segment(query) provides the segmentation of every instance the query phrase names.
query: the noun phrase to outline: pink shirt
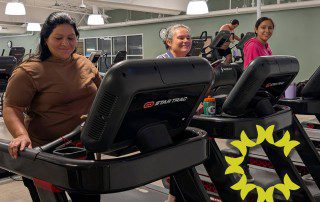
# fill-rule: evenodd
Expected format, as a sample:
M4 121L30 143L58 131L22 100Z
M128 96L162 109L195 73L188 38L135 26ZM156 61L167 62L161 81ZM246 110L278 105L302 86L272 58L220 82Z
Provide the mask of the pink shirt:
M245 70L251 61L260 56L265 56L272 55L272 51L268 43L267 42L264 46L257 38L252 38L246 42L244 46L244 70Z

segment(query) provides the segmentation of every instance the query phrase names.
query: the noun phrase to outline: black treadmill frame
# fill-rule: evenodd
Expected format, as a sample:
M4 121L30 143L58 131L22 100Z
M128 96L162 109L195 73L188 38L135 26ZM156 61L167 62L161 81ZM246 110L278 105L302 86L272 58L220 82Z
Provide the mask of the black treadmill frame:
M30 178L37 178L51 183L57 186L62 187L67 190L75 190L87 193L112 193L131 189L135 187L143 185L164 177L172 173L188 168L188 164L195 165L199 164L207 158L208 154L208 150L199 148L207 148L207 141L203 135L182 142L174 146L150 153L140 154L115 159L98 161L94 160L77 160L54 155L37 149L27 149L19 154L21 157L17 159L12 159L8 152L8 145L9 141L3 140L0 141L0 167ZM155 160L159 162L166 162L166 166L160 167L154 163ZM185 159L185 154L189 151L193 151ZM46 169L33 169L40 166ZM137 177L132 176L133 171Z

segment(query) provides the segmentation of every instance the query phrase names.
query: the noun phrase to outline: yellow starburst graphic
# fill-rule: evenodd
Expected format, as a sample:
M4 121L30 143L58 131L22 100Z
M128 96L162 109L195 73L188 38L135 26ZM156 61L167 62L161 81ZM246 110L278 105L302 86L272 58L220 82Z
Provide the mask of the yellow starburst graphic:
M244 200L250 191L256 189L258 195L257 202L262 202L266 201L269 202L273 202L273 194L275 189L279 190L284 196L288 201L290 196L290 190L296 190L300 188L298 185L293 182L286 173L283 180L284 183L280 183L272 186L265 190L259 186L251 183L247 184L247 178L242 167L240 165L243 161L247 153L247 148L250 148L260 144L266 140L270 144L274 145L274 146L283 148L284 154L287 158L293 148L300 144L299 142L294 140L290 140L290 134L287 130L282 138L276 142L275 142L273 137L274 125L269 126L266 130L262 127L256 124L258 134L256 142L250 140L244 131L242 131L240 136L240 140L236 140L230 143L239 150L241 155L240 157L234 157L236 158L226 156L225 159L229 165L224 174L228 174L237 173L242 175L239 181L231 187L231 189L240 191L241 198Z

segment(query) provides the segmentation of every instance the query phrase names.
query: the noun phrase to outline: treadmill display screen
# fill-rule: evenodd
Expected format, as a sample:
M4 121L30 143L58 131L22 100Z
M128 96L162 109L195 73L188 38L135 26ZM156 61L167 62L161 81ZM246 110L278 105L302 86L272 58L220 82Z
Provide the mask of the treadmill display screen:
M280 75L282 76L271 77L267 78L262 85L262 88L268 92L272 95L273 95L274 100L273 101L275 102L279 100L281 95L293 79L295 77L292 75ZM274 104L276 103L271 103Z
M276 103L297 74L299 70L299 65L298 61L295 57L291 56L261 56L263 57L258 57L253 60L237 82L235 86L230 93L227 98L223 105L223 111L230 115L234 115L239 116L248 113L252 112L257 101L266 98L269 100L272 105L276 104Z
M116 64L109 70L101 83L87 119L81 134L81 138L85 146L88 151L100 152L115 151L119 149L128 148L137 144L134 141L140 138L141 131L144 131L155 125L161 125L165 130L170 139L180 140L184 138L176 135L185 129L203 98L213 82L213 76L211 67L207 60L197 57L190 57L188 58L163 59L143 60L129 60L120 62Z
M136 94L133 98L126 114L124 118L114 143L115 147L120 147L119 143L126 144L131 141L133 141L138 130L144 126L153 123L162 123L166 125L168 130L172 137L173 137L181 131L187 123L189 116L197 102L199 97L205 88L205 85L197 85L182 88L166 89L161 91L157 90L158 91L143 92Z

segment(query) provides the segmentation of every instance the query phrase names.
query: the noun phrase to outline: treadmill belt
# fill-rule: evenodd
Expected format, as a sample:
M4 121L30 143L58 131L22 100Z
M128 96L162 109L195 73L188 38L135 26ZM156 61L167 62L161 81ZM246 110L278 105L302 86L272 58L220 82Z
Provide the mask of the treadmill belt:
M265 168L257 166L251 165L249 165L250 172L251 174L254 178L254 184L255 184L265 189L265 190L269 187L281 182L279 178L273 169ZM314 181L308 180L304 180L304 181L311 193L315 198L315 201L320 202L320 191L316 185ZM202 180L212 183L209 177L205 177L203 176L208 176L203 166L197 166L197 170L200 175ZM286 201L283 195L277 190L275 190L275 192L274 197L275 201Z
M266 188L271 186L280 182L280 181L277 175L274 170L265 168L263 168L256 166L251 166L250 164L250 172L252 176L253 176L255 180L254 183L262 187ZM304 181L311 193L315 198L315 200L320 202L320 191L316 185L314 181L304 180L306 181ZM275 191L275 195L274 197L281 200L281 199L285 199L284 198L281 193L280 195L278 190Z

